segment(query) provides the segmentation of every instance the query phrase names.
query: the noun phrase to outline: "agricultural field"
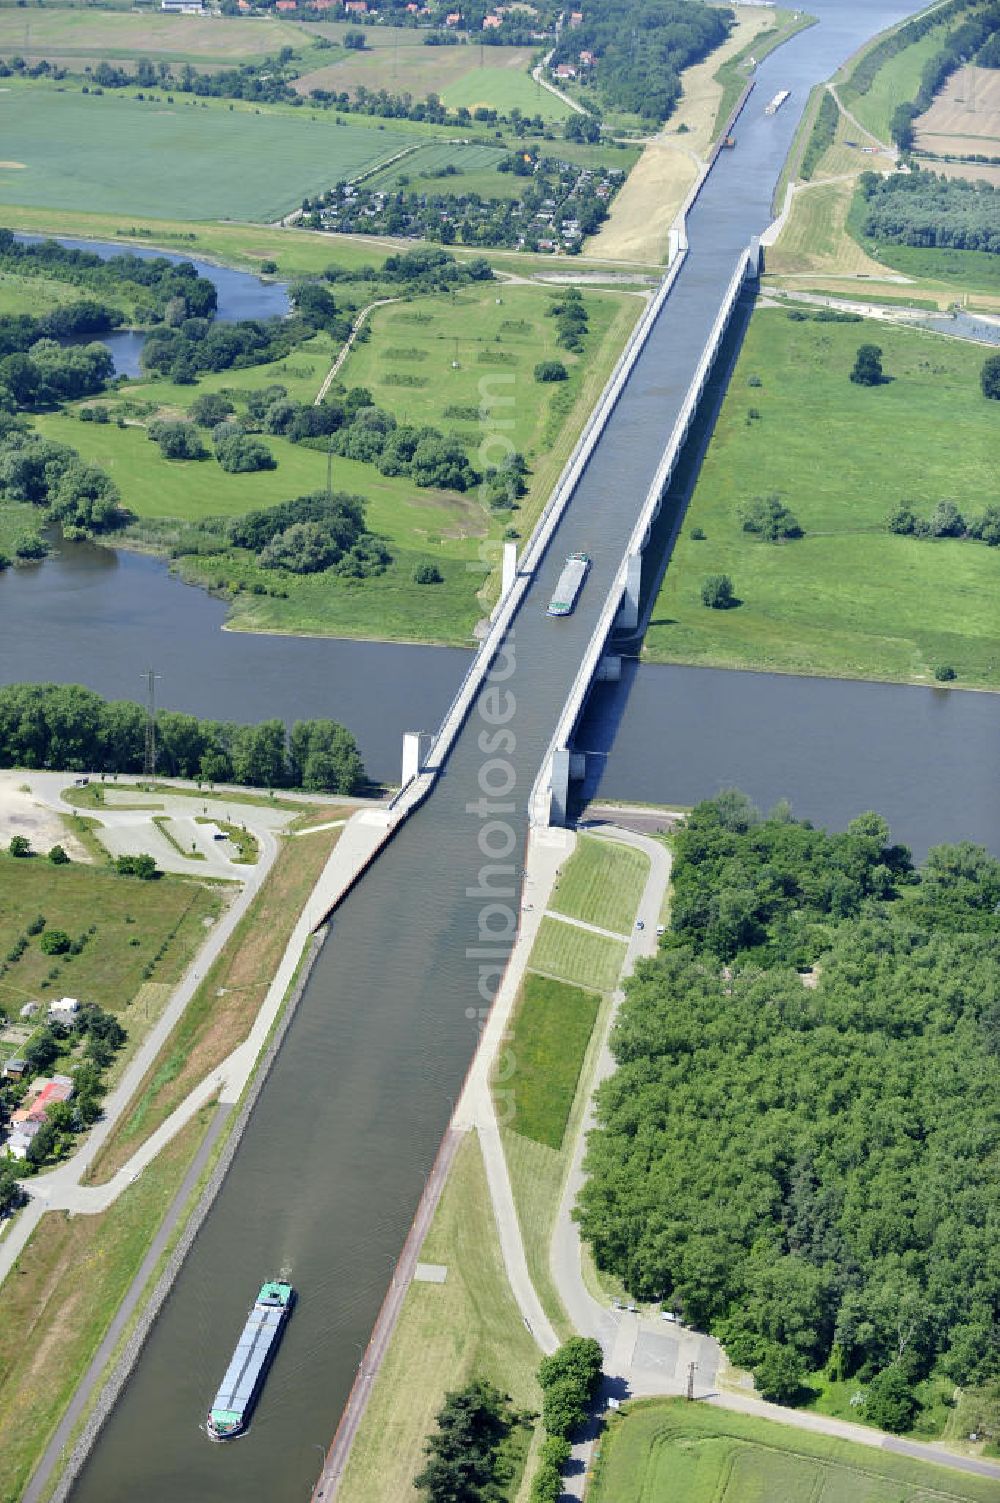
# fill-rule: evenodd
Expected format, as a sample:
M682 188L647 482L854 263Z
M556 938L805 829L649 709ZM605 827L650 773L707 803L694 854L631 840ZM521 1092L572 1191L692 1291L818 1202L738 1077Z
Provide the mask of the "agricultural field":
M636 1402L612 1417L603 1438L589 1495L595 1503L644 1503L655 1498L660 1503L748 1503L752 1500L781 1503L925 1503L985 1503L996 1496L996 1482L873 1448L678 1399Z
M994 603L1000 582L1000 550L972 541L897 536L886 529L885 516L904 499L923 517L945 498L975 518L994 497L1000 444L996 415L978 387L984 349L930 333L886 324L791 322L785 312L768 308L754 315L650 625L645 652L655 660L797 673L928 682L937 666L953 665L961 686L1000 687L1000 631ZM792 511L805 536L773 545L743 530L737 507L757 496L771 495ZM858 346L870 340L881 346L887 382L874 388L854 385L848 378ZM706 609L700 598L701 581L715 572L731 575L740 606L729 610ZM947 433L961 434L961 442L941 442Z
M132 60L143 56L155 61L232 66L260 60L286 46L313 45L308 29L283 21L203 17L154 13L109 13L91 9L74 10L33 7L0 8L0 56L18 54L27 59L43 59L72 68L82 59Z
M26 1000L69 993L121 1014L147 978L145 973L163 946L163 958L155 963L154 981L167 984L179 980L196 946L205 938L204 921L219 913L219 897L202 884L165 875L155 882L120 877L111 871L76 863L55 867L41 856L17 859L0 854L0 956L7 956L0 981L0 1005L14 1015ZM85 939L80 953L53 957L41 951L40 937L29 937L26 949L17 961L8 959L15 943L39 915L45 918L45 930L63 930L72 940Z
M914 122L916 150L931 156L973 156L1000 157L1000 70L967 65L951 76L928 110ZM979 163L949 164L932 162L927 164L933 170L975 181L983 178L994 183L1000 182L1000 168Z
M839 94L844 104L858 120L882 142L888 144L890 140L890 122L894 111L899 104L912 101L917 94L924 65L941 47L952 27L946 23L932 29L921 38L885 61L876 74L867 92L859 95L849 80L839 87Z
M312 111L266 110L177 95L173 105L123 94L96 96L42 84L17 84L0 93L0 130L5 160L0 166L0 202L175 219L221 218L274 220L298 206L302 197L369 169L420 137L398 126L379 128L350 121L341 125Z
M293 87L303 95L313 90L352 91L362 86L373 92L384 89L393 94L408 93L418 100L432 92L438 94L450 109L486 107L507 115L515 106L527 115L539 115L546 120L561 120L571 112L568 105L536 84L529 74L534 55L531 49L516 47L477 47L473 44L427 48L420 33L407 28L367 28L365 51L349 51L343 57L331 61L328 54L316 54L317 66L302 74ZM324 26L322 32L334 31Z

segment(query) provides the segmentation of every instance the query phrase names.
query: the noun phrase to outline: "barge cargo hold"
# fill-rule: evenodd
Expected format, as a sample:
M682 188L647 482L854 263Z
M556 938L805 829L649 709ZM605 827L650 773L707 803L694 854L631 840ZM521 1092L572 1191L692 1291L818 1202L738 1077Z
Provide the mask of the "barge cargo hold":
M590 558L585 552L571 554L567 559L547 609L547 614L551 616L566 616L572 612L590 566Z
M211 1439L220 1441L233 1438L245 1431L294 1301L292 1285L280 1280L270 1280L262 1286L242 1332L208 1416L207 1430Z

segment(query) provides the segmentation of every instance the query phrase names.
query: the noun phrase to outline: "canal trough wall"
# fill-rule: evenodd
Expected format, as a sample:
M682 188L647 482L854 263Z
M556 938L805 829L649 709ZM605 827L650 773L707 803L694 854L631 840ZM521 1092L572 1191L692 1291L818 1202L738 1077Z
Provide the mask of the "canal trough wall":
M738 299L747 280L759 276L761 257L759 242L754 240L739 258L716 317L691 384L649 488L596 627L565 704L531 796L531 823L542 826L566 823L570 778L583 775L582 758L574 762L568 746L597 673L615 625L632 630L638 619L641 556L662 503L662 499L692 423ZM676 265L680 265L686 252L679 251Z

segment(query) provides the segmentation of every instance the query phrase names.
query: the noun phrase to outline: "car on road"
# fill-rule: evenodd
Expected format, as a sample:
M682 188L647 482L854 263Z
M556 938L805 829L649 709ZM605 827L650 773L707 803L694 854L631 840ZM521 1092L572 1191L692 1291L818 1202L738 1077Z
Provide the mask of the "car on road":
M667 1310L661 1310L661 1319L666 1322L674 1324L678 1323L678 1317L674 1312Z
M645 927L644 921L640 919L637 919L635 925L636 931L643 931Z

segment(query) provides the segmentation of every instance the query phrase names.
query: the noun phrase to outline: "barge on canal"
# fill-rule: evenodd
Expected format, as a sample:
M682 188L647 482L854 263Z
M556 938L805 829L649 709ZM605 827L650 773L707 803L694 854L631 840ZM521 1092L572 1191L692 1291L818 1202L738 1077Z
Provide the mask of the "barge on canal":
M269 1367L280 1341L295 1298L293 1287L283 1280L269 1280L263 1284L247 1320L208 1416L207 1430L211 1440L220 1441L234 1438L246 1430Z

